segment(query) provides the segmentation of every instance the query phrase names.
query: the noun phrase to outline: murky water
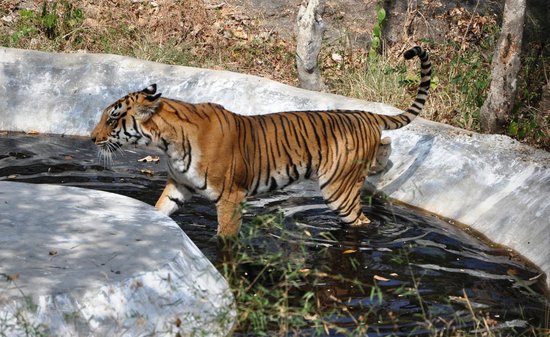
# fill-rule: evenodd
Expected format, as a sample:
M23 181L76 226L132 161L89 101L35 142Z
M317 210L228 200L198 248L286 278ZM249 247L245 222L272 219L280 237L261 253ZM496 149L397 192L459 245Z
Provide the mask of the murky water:
M474 311L497 331L507 334L514 328L512 335L532 335L529 329L546 325L547 303L538 271L523 264L513 257L513 253L490 245L433 216L375 199L365 201L364 211L372 221L371 227L361 229L349 229L340 225L336 216L326 208L314 185L306 183L249 201L243 227L248 231L257 215L280 214L282 225L262 229L263 233L246 243L253 261L242 270L243 275L253 278L261 266L262 252L283 252L284 257L299 249L305 257L301 264L303 270L319 270L340 278L329 278L306 289L331 302L343 304L352 315L337 315L327 318L339 326L353 329L364 311L368 313L369 336L405 336L426 334L428 321L442 331L446 328L472 330L476 329L470 312ZM97 157L97 150L88 138L37 135L0 134L0 180L68 185L119 193L153 204L161 193L166 177L163 163L142 163L137 160L155 153L151 150L129 149L115 157L111 166L107 170ZM212 238L216 231L216 216L213 204L201 198L195 198L172 217L204 253L216 264L220 253ZM372 287L358 286L351 280L357 280Z

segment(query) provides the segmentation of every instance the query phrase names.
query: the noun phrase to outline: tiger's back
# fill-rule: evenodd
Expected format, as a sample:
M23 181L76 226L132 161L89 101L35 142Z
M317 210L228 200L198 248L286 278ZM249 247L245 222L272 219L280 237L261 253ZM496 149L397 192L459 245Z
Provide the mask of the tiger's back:
M337 179L336 173L347 167L356 167L364 171L374 157L381 133L380 127L374 124L370 113L359 111L300 111L296 112L285 112L260 116L236 116L238 123L250 125L246 130L254 130L247 134L241 130L237 146L242 146L244 168L250 180L246 182L251 195L280 188L303 179L319 179L321 189L332 180Z

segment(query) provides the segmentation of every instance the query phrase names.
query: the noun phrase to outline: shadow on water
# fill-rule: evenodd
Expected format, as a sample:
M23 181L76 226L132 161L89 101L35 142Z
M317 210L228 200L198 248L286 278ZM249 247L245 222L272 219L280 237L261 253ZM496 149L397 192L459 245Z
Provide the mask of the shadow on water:
M398 336L424 335L426 320L439 329L474 327L471 311L478 313L495 327L514 327L518 334L547 324L547 300L543 294L543 285L538 271L513 258L507 250L488 244L433 216L379 200L365 197L364 210L373 223L367 228L353 229L342 227L333 213L327 209L313 184L305 183L248 202L242 232L248 232L262 216L275 214L280 220L276 226L260 226L259 234L249 237L243 236L242 246L252 258L238 270L239 277L260 278L259 271L263 269L262 254L276 252L283 258L300 257L300 269L306 274L313 270L318 274L339 276L322 278L297 288L300 296L312 291L323 305L345 306L347 315L326 314L325 320L341 327L355 328L367 310L369 315L362 324L368 325L369 336L384 336L390 334ZM53 136L34 136L10 133L0 136L0 180L68 185L107 191L125 195L153 204L161 193L167 176L163 163L139 163L138 159L156 153L152 150L130 149L114 158L112 167L104 168L97 156L95 145L85 138ZM221 265L221 253L213 237L216 231L216 216L213 204L196 196L185 208L172 217L214 264ZM261 280L265 286L269 287L269 279Z

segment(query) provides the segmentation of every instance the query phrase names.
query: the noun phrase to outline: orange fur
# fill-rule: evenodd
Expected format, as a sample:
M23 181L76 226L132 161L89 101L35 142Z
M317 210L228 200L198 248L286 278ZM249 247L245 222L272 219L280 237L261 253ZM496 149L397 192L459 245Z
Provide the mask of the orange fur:
M431 68L427 55L420 47L414 47L412 56L418 55L422 61L422 82L415 102L405 113L395 116L385 116L363 111L310 111L284 112L259 116L245 116L234 114L216 103L192 104L155 95L156 85L128 95L105 109L99 123L92 132L92 140L106 152L110 153L127 143L148 146L157 146L167 154L169 178L166 186L155 206L165 213L170 215L195 192L216 202L218 217L218 234L225 236L237 235L241 220L241 205L246 197L286 186L296 181L307 179L317 180L329 208L336 211L345 223L356 227L370 222L361 210L360 191L370 166L374 161L380 144L381 130L401 127L409 123L422 109L428 91Z

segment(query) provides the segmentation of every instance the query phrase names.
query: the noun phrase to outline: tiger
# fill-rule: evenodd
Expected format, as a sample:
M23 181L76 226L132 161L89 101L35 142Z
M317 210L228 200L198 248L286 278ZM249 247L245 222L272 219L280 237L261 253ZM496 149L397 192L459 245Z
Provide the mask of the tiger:
M127 144L159 147L167 157L168 181L154 207L169 216L181 207L195 193L215 202L217 215L217 236L234 237L239 233L242 216L242 205L248 197L282 188L305 179L316 181L327 206L337 214L343 224L354 227L366 225L371 222L362 212L360 192L365 180L376 160L378 149L389 142L382 144L381 131L397 129L409 124L423 110L430 87L432 66L427 51L418 45L403 53L405 59L420 58L420 82L414 102L401 114L389 116L358 110L290 111L246 116L234 113L218 104L212 103L193 104L161 96L155 84L121 98L104 109L98 123L91 132L91 138L103 155L108 156Z

